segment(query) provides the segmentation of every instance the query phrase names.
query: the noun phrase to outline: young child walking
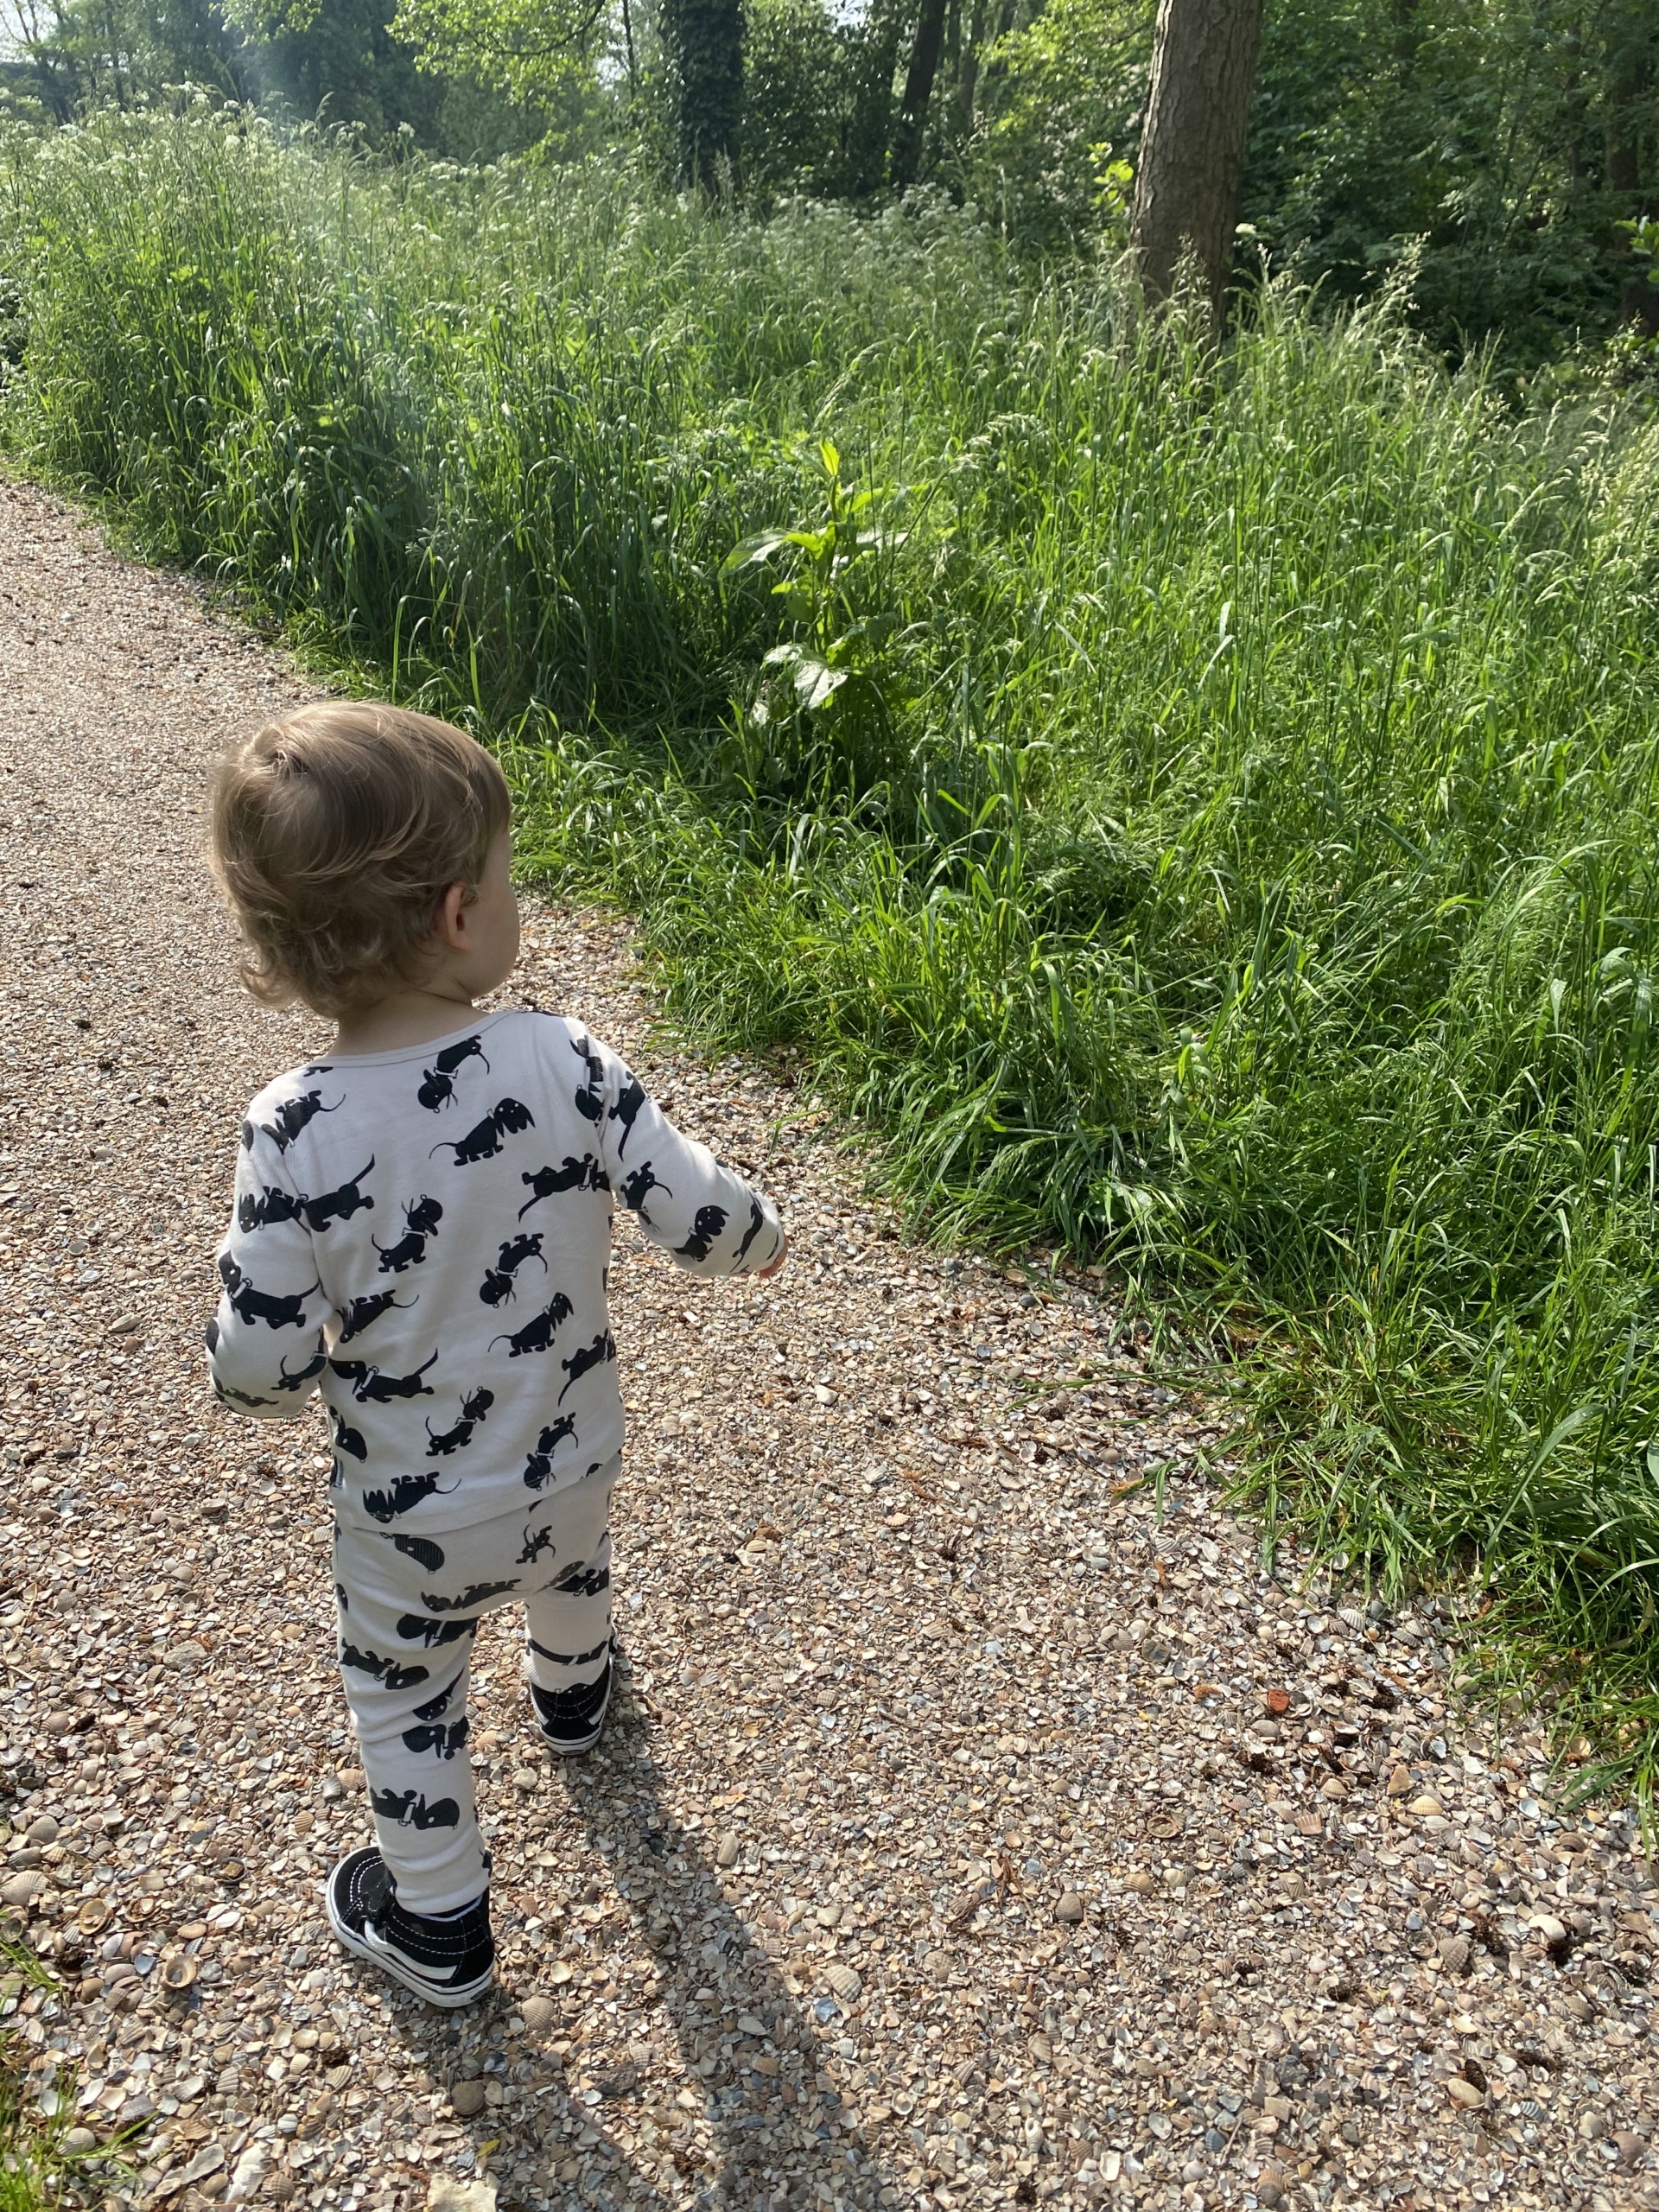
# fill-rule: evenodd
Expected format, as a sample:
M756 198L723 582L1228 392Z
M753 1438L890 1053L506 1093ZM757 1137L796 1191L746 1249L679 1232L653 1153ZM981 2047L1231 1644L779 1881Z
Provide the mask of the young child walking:
M226 1405L260 1420L294 1418L319 1389L331 1417L339 1657L378 1838L337 1865L325 1891L338 1941L435 2005L460 2006L488 1989L494 1972L487 1882L466 1745L469 1653L480 1618L511 1602L524 1605L530 1695L542 1737L559 1756L584 1753L600 1736L613 1681L607 1502L620 1471L624 1420L606 1300L611 1217L619 1202L690 1273L772 1274L783 1264L785 1238L772 1205L671 1125L620 1058L573 1020L537 1013L474 1009L514 967L519 925L510 876L510 798L494 759L448 724L385 706L326 702L268 725L220 766L213 802L214 867L245 939L245 981L266 1004L299 1001L337 1024L330 1049L261 1090L242 1122L232 1222L218 1258L224 1294L207 1333L214 1389Z

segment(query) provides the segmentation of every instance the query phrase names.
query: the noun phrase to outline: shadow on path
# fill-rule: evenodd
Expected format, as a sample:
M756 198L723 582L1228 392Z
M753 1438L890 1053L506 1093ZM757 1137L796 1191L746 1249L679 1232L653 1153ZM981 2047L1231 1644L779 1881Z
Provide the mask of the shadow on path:
M546 1904L535 1896L536 1871L497 1885L497 1936L511 1952L530 1923L587 1875L593 1904L620 1900L627 1914L621 1939L596 1929L593 1953L613 1968L601 1985L555 1929L531 1929L532 1959L480 2017L443 2018L397 2000L398 2031L423 2047L430 2071L455 2082L475 2069L505 2084L529 2072L523 2101L468 2122L475 2150L499 2138L486 2164L505 2208L544 2197L556 2204L682 2209L728 2204L752 2212L820 2205L867 2212L892 2183L843 2114L827 2067L836 2041L857 2031L857 2012L826 1995L793 1990L721 1889L710 1833L688 1834L668 1808L666 1780L653 1752L654 1723L624 1673L600 1756L569 1763L550 1785L561 1818L547 1845L569 1848L569 1864L544 1872ZM510 2033L505 2024L529 1995L550 1993L546 1971L562 1949L578 1977L556 1997L563 2018L539 2031ZM618 1993L616 1967L648 1963L659 1978L643 2002ZM569 2037L575 2044L561 2074L542 2052ZM679 2050L660 2047L664 2013ZM518 2178L532 2154L543 2171L535 2179ZM648 2146L639 2140L648 2117L658 2136Z

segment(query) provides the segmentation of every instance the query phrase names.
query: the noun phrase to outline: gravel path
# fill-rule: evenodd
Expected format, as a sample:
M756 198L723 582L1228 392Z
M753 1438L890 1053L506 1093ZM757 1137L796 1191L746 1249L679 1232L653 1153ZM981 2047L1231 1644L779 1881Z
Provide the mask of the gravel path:
M495 1857L504 1987L468 2017L430 2014L332 1949L317 1901L321 1872L367 1825L333 1671L322 1425L257 1430L213 1408L198 1349L245 1095L318 1041L315 1023L261 1012L239 993L200 857L203 772L218 746L305 683L176 581L116 561L70 512L0 480L0 651L9 1075L0 1119L0 1278L4 1281L1 1777L7 1921L52 1967L55 1991L3 1986L29 2107L72 2113L83 2146L136 2122L136 2171L87 2190L194 2211L218 2197L347 2208L603 2206L1383 2205L1653 2204L1647 1875L1617 1819L1549 1817L1535 1742L1459 1734L1436 1616L1366 1617L1262 1576L1205 1471L1204 1414L1160 1389L1084 1293L906 1249L787 1073L697 1065L656 1032L624 928L602 916L533 909L518 995L575 1010L627 1052L678 1116L785 1204L796 1256L776 1285L697 1286L619 1230L614 1302L632 1427L616 1568L629 1675L603 1750L565 1775L533 1751L505 1615L480 1637L475 1745Z

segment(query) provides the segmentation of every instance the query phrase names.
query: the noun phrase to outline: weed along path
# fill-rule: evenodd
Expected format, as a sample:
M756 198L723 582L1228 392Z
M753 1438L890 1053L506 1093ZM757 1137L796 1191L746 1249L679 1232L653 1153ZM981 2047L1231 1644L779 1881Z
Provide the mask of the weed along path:
M316 1046L316 1026L247 1001L200 861L204 772L226 739L304 684L182 583L116 561L76 517L30 489L0 484L0 652L8 1074L0 1130L3 1326L4 1923L51 1979L4 1982L8 2060L73 2149L136 2127L130 2175L83 2166L70 2192L198 2210L213 2199L360 2208L539 2206L1459 2205L1619 2207L1655 2202L1647 1873L1615 1817L1551 1818L1533 1739L1497 1747L1454 1727L1438 1615L1372 1618L1262 1573L1205 1468L1204 1412L1168 1395L1081 1292L905 1248L800 1090L742 1065L700 1066L663 1039L622 925L601 916L533 907L517 995L577 1011L623 1048L686 1125L771 1187L788 1211L796 1256L775 1285L696 1285L620 1231L613 1289L632 1434L615 1538L626 1689L601 1751L563 1772L532 1748L507 1615L480 1637L474 1744L494 1856L503 1986L468 2015L435 2017L333 1950L318 1905L320 1876L366 1822L334 1669L321 1423L257 1430L212 1406L199 1351L242 1102L264 1075Z

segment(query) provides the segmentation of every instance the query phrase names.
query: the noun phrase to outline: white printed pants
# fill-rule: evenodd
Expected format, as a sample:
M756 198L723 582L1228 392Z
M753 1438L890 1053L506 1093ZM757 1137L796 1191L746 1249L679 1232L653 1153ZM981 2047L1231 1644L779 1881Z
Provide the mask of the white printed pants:
M450 1912L471 1903L488 1885L489 1865L477 1827L466 1713L472 1643L481 1618L512 1603L524 1605L528 1680L553 1694L596 1681L611 1659L609 1497L621 1467L620 1454L581 1480L522 1510L433 1535L336 1525L334 1553L342 1677L362 1759L378 1845L404 1908L425 1915ZM527 1699L526 1727L537 1725Z

